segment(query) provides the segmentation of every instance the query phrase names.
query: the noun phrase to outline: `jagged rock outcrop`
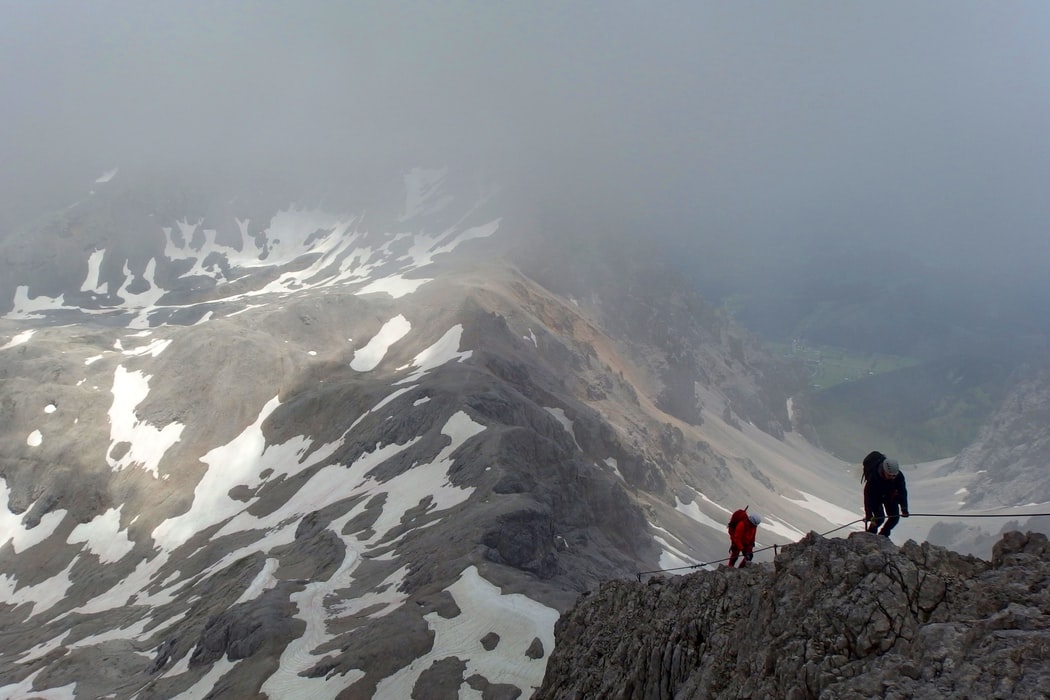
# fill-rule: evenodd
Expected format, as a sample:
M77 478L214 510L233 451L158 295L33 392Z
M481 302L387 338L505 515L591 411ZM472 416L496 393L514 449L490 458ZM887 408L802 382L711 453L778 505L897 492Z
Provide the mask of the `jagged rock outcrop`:
M899 548L885 538L858 532L845 539L825 539L814 533L783 549L773 564L712 571L646 582L613 581L583 599L556 624L556 646L535 699L787 698L1014 698L1048 697L1050 680L1050 545L1043 534L1012 532L996 544L991 563L925 543L908 542Z

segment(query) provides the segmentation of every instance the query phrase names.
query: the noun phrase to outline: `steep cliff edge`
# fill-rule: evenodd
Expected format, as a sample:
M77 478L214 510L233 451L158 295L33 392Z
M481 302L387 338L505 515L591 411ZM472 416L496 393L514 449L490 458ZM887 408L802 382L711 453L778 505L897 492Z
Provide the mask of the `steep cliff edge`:
M991 563L935 546L909 541L898 549L891 541L865 533L854 533L847 539L826 539L812 533L798 543L784 547L774 563L744 569L708 571L645 583L613 581L583 599L555 625L556 644L542 685L533 698L787 698L973 698L1047 697L1050 683L1050 545L1043 534L1011 532L996 545Z

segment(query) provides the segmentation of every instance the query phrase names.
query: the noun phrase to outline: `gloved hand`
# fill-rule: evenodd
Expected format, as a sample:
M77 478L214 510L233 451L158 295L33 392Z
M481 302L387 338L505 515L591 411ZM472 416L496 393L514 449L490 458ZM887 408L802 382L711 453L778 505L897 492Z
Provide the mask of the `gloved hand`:
M753 560L753 552L749 552L745 554L745 556L747 561L750 562Z
M910 516L910 513L906 511L903 511L901 514L902 517L906 518Z

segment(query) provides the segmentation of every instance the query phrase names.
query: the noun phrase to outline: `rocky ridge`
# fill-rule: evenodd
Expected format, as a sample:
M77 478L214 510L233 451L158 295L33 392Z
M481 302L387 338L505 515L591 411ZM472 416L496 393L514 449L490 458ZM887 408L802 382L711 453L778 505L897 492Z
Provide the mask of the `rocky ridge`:
M774 563L638 582L615 580L581 599L556 625L556 646L535 699L602 699L781 698L788 700L851 698L1029 698L1050 696L1050 544L1043 534L1010 532L995 546L991 562L910 540L899 548L883 537L857 532L844 539L825 539L814 533L782 549Z

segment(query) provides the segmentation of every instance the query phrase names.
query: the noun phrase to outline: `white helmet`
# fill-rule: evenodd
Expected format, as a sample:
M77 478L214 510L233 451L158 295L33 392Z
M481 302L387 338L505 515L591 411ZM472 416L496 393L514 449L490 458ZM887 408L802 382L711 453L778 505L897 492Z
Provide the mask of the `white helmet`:
M750 522L757 527L761 523L762 519L760 515L756 513L751 513L748 517Z

